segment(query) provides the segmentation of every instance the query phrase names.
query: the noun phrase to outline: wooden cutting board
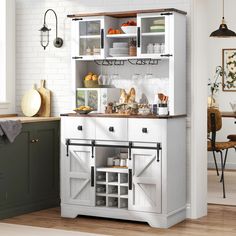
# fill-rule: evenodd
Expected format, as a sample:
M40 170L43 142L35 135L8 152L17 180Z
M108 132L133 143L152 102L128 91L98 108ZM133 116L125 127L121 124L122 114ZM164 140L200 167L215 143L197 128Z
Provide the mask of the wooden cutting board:
M40 93L35 89L33 88L26 92L22 99L21 104L21 108L24 115L28 117L31 117L36 115L40 109L41 105L41 98Z
M51 91L45 88L45 80L41 80L41 85L39 89L38 87L38 92L40 93L42 101L40 109L38 113L39 116L44 117L50 117L51 115Z

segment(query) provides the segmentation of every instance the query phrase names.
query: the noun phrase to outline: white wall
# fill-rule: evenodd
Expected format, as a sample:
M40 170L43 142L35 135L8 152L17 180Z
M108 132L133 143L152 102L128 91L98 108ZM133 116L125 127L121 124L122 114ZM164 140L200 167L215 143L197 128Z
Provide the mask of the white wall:
M222 49L229 48L236 48L236 38L221 39L213 38L209 38L208 62L209 67L208 76L210 79L214 76L216 65L222 65ZM208 22L209 34L218 28L221 20L222 12L222 5L220 1L216 4L216 0L208 0L208 15L209 13ZM230 29L236 32L235 9L236 7L236 0L226 0L225 3L225 18L229 29ZM229 102L232 101L236 101L236 92L224 92L220 90L217 96L217 100L221 111L232 111ZM228 134L236 134L236 124L234 124L234 119L227 118L223 118L223 126L222 130L218 133L218 140L225 141ZM236 169L236 154L234 150L230 150L229 153L226 168L231 168ZM214 167L212 155L213 154L209 154L208 163L208 167ZM207 84L207 77L206 82Z
M0 98L0 110L0 114L10 114L15 113L15 0L5 0L1 2L1 7L2 12L1 17L6 18L0 23L4 25L6 21L6 26L2 29L1 37L5 37L3 38L4 44L1 53L1 55L3 62L1 62L1 76L4 76L0 79L1 93L4 89L4 94Z

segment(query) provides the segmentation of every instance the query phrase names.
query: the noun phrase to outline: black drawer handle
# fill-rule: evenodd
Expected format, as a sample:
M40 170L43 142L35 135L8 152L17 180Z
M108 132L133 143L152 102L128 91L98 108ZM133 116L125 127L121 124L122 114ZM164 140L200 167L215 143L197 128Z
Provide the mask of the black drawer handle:
M109 127L109 132L114 132L114 127Z
M148 133L148 132L147 128L142 128L142 133Z
M84 130L82 129L84 128L80 125L76 128L80 131Z

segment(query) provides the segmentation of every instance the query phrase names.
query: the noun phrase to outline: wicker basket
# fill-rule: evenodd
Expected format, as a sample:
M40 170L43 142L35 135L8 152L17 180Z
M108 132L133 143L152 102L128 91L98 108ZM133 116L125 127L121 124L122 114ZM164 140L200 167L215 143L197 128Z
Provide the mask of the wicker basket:
M84 87L87 88L98 88L99 86L98 81L96 80L84 80Z

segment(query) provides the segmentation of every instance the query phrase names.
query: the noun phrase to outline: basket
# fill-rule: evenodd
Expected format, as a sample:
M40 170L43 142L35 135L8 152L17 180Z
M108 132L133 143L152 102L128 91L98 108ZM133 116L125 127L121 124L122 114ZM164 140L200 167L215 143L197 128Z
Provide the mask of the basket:
M84 80L84 87L87 88L98 88L99 86L98 81L96 80Z

